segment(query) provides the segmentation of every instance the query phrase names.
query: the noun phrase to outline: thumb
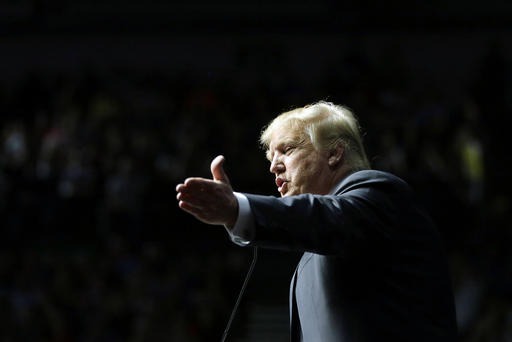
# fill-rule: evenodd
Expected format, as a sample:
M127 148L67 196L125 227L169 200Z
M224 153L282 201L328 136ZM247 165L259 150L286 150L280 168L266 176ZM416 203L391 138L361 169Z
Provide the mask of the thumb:
M224 156L220 155L219 155L212 161L211 166L211 172L214 180L229 184L230 184L229 178L228 177L223 168L223 164L225 160Z

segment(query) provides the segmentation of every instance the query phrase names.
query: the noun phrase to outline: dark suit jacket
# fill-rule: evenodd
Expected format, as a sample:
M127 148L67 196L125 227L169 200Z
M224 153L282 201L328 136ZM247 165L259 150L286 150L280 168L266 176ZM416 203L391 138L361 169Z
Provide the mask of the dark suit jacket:
M409 186L402 180L388 173L370 170L354 172L344 179L330 195L324 196L307 194L282 198L246 194L255 220L255 234L251 245L305 252L293 276L290 291L291 341L346 341L353 342L376 341L429 341L436 342L457 340L454 305L447 265L440 237L429 217L416 201Z

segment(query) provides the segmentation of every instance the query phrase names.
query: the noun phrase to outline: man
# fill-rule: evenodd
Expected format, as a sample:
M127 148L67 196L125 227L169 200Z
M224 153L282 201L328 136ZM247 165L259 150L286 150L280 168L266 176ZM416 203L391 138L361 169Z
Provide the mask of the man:
M214 179L189 178L177 187L179 207L206 223L224 225L236 244L304 251L292 280L290 291L291 341L456 341L455 311L447 267L440 238L428 216L416 201L410 188L404 181L388 173L371 170L361 140L357 121L348 109L326 102L320 102L315 104L281 114L262 133L261 142L267 149L271 172L275 174L277 186L282 198L234 193L222 166L224 159L221 155L212 161L211 170Z

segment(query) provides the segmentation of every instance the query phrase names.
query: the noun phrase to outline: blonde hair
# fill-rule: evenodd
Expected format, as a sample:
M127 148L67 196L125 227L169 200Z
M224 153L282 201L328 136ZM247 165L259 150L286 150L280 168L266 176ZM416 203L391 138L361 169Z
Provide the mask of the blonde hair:
M260 137L260 143L267 151L271 142L272 136L276 128L285 126L287 130L294 131L302 138L308 137L314 148L320 151L328 151L333 149L341 143L344 147L344 156L347 163L355 171L371 168L363 146L358 121L352 112L345 107L328 102L320 101L312 104L283 113L277 117L267 126L263 130Z

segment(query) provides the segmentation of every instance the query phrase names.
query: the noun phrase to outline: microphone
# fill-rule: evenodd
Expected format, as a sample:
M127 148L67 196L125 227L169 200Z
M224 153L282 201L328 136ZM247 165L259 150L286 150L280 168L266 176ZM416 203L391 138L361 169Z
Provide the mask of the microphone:
M233 308L231 315L224 332L222 336L221 342L224 342L227 337L230 328L235 315L242 297L249 280L252 274L255 265L257 260L257 247L253 247L253 259L250 266L239 294L236 302Z

